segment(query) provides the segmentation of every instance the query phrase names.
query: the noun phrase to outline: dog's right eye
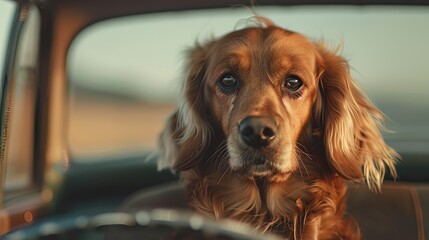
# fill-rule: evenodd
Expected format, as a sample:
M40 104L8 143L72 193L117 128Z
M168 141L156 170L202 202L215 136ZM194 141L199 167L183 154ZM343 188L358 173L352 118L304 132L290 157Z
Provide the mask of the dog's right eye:
M225 74L219 79L218 84L218 85L222 92L226 93L230 93L235 91L238 90L239 86L238 80L237 79L234 75L230 74Z
M297 91L303 84L302 80L295 76L288 76L285 81L283 87L293 92Z

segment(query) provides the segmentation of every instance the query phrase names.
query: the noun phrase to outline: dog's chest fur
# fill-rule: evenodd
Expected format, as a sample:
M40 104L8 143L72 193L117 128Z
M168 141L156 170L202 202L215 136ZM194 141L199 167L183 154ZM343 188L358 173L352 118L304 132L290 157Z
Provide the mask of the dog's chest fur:
M209 174L205 173L201 177L195 169L182 172L186 190L191 207L201 213L215 219L230 218L250 224L261 231L274 232L291 238L312 239L308 234L317 234L317 239L331 238L336 236L342 238L347 236L341 236L342 228L351 224L347 221L343 220L344 202L346 189L343 180L335 176L329 181L311 181L305 182L301 174L295 174L285 181L270 182L262 178L256 180L251 178L241 177L227 172L221 176L217 173Z

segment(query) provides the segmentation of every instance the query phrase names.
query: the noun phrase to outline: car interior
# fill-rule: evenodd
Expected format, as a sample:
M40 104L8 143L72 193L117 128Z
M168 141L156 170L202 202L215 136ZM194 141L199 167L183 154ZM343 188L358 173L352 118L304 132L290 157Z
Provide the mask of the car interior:
M178 174L167 170L157 171L156 139L167 117L177 105L177 92L184 49L212 34L218 36L241 25L240 20L254 16L252 9L277 21L291 21L288 27L311 34L314 39L334 37L332 44L341 43L356 72L356 78L365 77L367 69L374 77L362 84L387 118L386 140L400 155L397 179L387 174L380 193L370 192L365 185L349 183L346 212L359 223L363 239L429 239L429 103L428 99L429 51L425 43L429 40L429 7L425 1L379 1L301 1L285 0L235 1L186 0L182 1L94 0L6 0L1 7L10 9L9 27L4 32L4 62L1 74L1 115L0 128L2 139L0 150L0 239L134 239L138 237L156 239L280 239L274 235L251 235L248 226L227 220L216 222L198 215L188 208L185 195ZM349 39L334 29L352 29ZM206 21L215 22L217 27L206 25ZM372 36L364 34L373 28ZM352 19L347 22L333 18ZM387 41L383 35L395 40ZM326 25L326 32L319 28Z

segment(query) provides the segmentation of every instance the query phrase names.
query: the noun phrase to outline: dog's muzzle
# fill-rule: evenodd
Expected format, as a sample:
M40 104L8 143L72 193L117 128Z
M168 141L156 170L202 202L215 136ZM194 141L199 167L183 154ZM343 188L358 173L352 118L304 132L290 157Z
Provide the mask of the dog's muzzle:
M267 117L247 117L241 121L239 125L239 136L243 143L253 151L260 152L266 151L269 146L272 145L275 140L277 131L278 130L275 122L273 118ZM271 172L270 168L267 163L267 159L262 153L260 156L252 158L248 164L250 165L248 170L253 174L260 175L264 175Z

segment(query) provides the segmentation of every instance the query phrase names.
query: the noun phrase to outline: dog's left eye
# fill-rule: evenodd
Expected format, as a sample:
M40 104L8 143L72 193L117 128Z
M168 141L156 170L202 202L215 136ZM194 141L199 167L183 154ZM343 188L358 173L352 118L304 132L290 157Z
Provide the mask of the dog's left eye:
M219 79L218 84L220 88L223 92L228 93L232 92L238 89L239 85L237 78L234 75L230 74L226 74Z
M303 84L302 80L295 76L288 76L285 81L283 87L286 88L291 91L297 91Z

